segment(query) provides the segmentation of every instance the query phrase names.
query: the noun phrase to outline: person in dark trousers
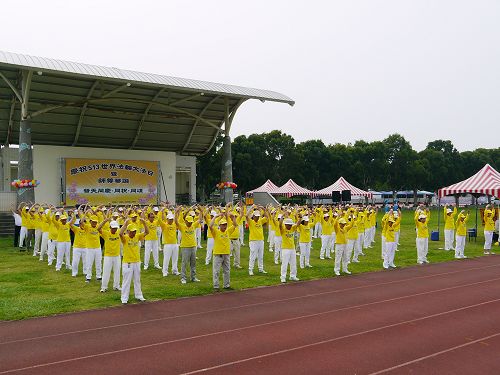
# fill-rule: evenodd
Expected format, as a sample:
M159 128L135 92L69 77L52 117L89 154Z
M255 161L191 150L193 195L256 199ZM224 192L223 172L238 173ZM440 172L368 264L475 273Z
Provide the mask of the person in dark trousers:
M15 223L14 234L14 247L18 247L19 245L19 240L20 232L22 224L22 219L18 212L12 210L12 214L14 218Z

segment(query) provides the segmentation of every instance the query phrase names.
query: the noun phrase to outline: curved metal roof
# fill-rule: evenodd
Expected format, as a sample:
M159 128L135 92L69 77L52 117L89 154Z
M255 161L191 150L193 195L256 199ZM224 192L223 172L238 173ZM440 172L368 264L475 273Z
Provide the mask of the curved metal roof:
M231 121L235 111L245 100L252 99L285 103L293 105L294 101L285 95L272 91L187 79L121 69L18 54L0 51L0 143L15 143L18 138L21 106L9 83L20 90L22 71L31 71L29 91L29 112L32 124L32 144L45 144L175 151L185 154L199 155L209 151L225 120Z

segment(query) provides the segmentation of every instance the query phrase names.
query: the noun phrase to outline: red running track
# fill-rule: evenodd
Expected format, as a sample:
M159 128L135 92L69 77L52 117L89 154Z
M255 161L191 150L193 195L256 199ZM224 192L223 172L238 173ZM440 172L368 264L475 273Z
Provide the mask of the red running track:
M0 374L192 374L391 374L500 374L500 255L477 259L414 267L404 269L298 283L190 298L142 304L0 324Z

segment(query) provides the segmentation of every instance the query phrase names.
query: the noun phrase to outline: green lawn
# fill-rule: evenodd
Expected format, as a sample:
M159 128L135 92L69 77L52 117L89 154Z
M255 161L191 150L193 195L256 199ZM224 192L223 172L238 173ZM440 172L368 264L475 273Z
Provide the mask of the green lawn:
M71 278L71 272L64 269L57 273L53 267L48 267L46 261L42 262L35 258L12 247L12 238L2 238L0 242L0 320L13 320L120 305L120 292L111 291L104 293L99 293L100 285L96 280L87 285L82 274L75 278ZM175 276L162 277L161 271L151 268L141 274L143 294L148 301L167 299L213 293L211 278L211 266L204 266L205 249L199 249L197 271L201 282L181 285L179 277ZM235 289L243 289L266 285L280 284L279 267L273 263L273 253L268 252L267 243L264 258L267 275L256 273L252 278L247 272L249 250L247 246L242 247L242 270L231 269L231 286ZM396 253L395 263L399 267L416 266L415 232L412 212L403 213L402 231L400 251ZM313 268L307 269L298 269L298 278L305 280L333 277L333 260L319 260L320 239L313 242L311 261ZM358 273L382 270L382 262L380 258L380 230L377 230L375 247L365 250L366 256L360 258L361 263L349 265L353 275L344 277L355 277ZM443 233L439 242L429 242L429 254L428 258L431 263L449 261L453 261L454 253L438 249L443 246ZM469 257L483 256L482 246L483 241L482 229L480 226L477 242L466 242L465 254ZM435 212L429 228L434 231L437 227L437 217ZM130 303L136 303L131 292Z

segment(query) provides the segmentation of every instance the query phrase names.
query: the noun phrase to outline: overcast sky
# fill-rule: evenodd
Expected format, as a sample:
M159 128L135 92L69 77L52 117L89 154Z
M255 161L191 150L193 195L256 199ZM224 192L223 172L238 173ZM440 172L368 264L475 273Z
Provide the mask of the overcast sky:
M251 101L242 106L233 123L233 135L258 133L279 129L293 136L297 142L320 138L326 143L347 143L362 139L368 141L379 140L394 132L403 134L418 151L426 147L427 142L436 139L450 139L460 151L484 147L499 147L500 131L500 0L401 0L385 1L369 0L291 1L262 0L120 1L23 0L5 2L2 6L0 50L170 75L275 90L292 97L297 103L293 108L285 104Z

